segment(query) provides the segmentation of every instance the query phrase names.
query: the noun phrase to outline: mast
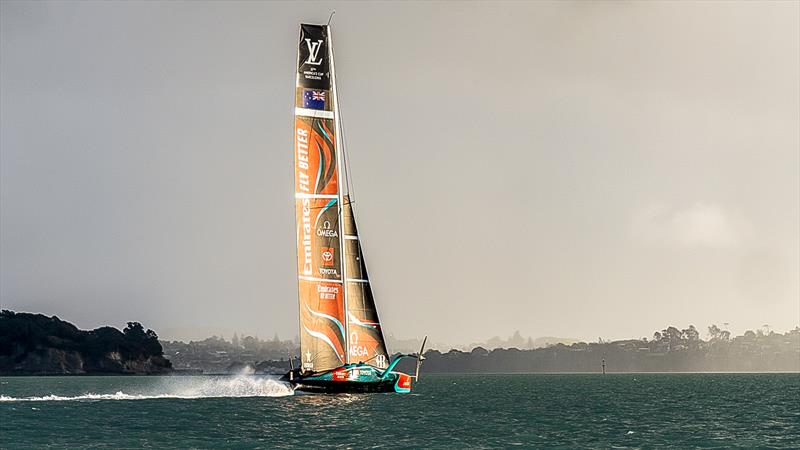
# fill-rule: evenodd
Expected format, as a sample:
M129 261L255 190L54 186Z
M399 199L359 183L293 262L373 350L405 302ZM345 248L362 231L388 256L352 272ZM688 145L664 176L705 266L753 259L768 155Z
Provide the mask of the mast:
M332 35L330 26L326 24L330 58L329 63L330 67L333 103L334 121L336 147L337 167L340 169L337 171L338 195L338 217L340 242L342 242L341 249L339 253L341 268L341 275L343 294L345 337L344 335L345 357L345 364L350 364L350 355L349 342L350 336L349 323L349 319L347 315L348 307L347 261L344 243L344 198L343 191L345 186L342 182L342 174L345 170L345 162L343 157L344 151L342 139L341 125L336 78Z
M298 272L298 329L298 339L300 347L299 352L300 352L298 364L301 371L303 370L303 335L304 329L302 316L303 317L302 295L300 285L299 270ZM295 97L297 93L297 88L300 84L300 76L298 68L300 66L301 56L298 50L295 68ZM295 248L296 252L296 261L300 261L301 255L299 243L301 240L299 225L296 229L296 244ZM297 206L297 201L296 197L297 193L296 188L296 181L295 183L295 199L294 197L295 209ZM295 128L296 126L296 115L297 101L295 98ZM299 35L302 36L302 23L299 26ZM296 165L296 153L294 157ZM296 140L296 135L292 137ZM296 167L295 170L295 178L296 174ZM296 127L294 131L296 132Z

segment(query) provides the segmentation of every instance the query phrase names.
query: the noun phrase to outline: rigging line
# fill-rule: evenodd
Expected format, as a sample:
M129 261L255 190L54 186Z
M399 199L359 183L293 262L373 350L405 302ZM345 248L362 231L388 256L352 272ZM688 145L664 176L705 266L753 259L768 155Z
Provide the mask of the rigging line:
M344 156L345 156L347 166L348 166L346 173L347 176L348 192L350 203L354 203L355 195L354 186L350 170L350 165L349 152L347 148L346 138L346 134L343 127L342 132L345 150Z
M344 169L346 186L351 204L355 196L350 169L350 163L344 123L340 99L337 99L337 111L339 118L340 128L341 134L342 154L344 158Z
M339 120L339 131L341 135L340 139L342 156L342 162L344 167L341 168L344 173L345 180L345 185L351 204L355 196L350 169L350 163L344 123L339 92L340 86L337 86L335 109ZM331 18L335 13L334 9L330 16ZM331 54L333 59L333 51L331 48ZM328 25L330 22L330 18L329 19Z

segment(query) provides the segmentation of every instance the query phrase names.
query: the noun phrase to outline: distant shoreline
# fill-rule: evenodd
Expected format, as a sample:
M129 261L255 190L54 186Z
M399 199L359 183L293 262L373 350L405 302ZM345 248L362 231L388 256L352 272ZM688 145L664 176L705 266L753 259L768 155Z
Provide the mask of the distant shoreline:
M198 342L160 341L156 333L132 321L123 331L108 326L86 331L58 318L35 314L0 311L0 376L115 375L168 375L181 376L237 374L241 373L284 374L293 366L300 367L295 355L291 363L288 358L299 353L298 343L288 340L262 340L252 336L234 337L231 341L215 336ZM708 328L710 340L701 340L698 329L691 325L682 330L672 326L655 332L652 339L645 338L614 341L560 343L538 348L519 349L515 347L489 349L476 347L469 351L453 350L446 352L426 350L423 373L434 374L591 374L605 371L609 374L650 373L800 373L800 326L783 334L768 330L748 331L743 335L731 337L729 332L713 325ZM395 370L413 374L414 361L402 360ZM525 343L524 339L516 334L508 341Z

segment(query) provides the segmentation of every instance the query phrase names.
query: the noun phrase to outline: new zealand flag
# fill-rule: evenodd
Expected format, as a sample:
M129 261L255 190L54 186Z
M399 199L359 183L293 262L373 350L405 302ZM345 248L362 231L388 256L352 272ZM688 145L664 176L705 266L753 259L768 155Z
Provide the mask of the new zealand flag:
M312 109L323 110L325 109L326 92L318 90L304 90L303 95L303 107Z

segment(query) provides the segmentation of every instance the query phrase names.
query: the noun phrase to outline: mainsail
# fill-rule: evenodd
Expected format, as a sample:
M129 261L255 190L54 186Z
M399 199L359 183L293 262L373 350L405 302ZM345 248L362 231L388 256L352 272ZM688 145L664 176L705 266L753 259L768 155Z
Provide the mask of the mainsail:
M370 362L379 367L386 367L387 353L368 279L349 196L343 183L344 161L341 150L340 125L329 26L301 24L295 101L295 197L296 206L299 302L302 370L315 371L329 370L351 362Z

